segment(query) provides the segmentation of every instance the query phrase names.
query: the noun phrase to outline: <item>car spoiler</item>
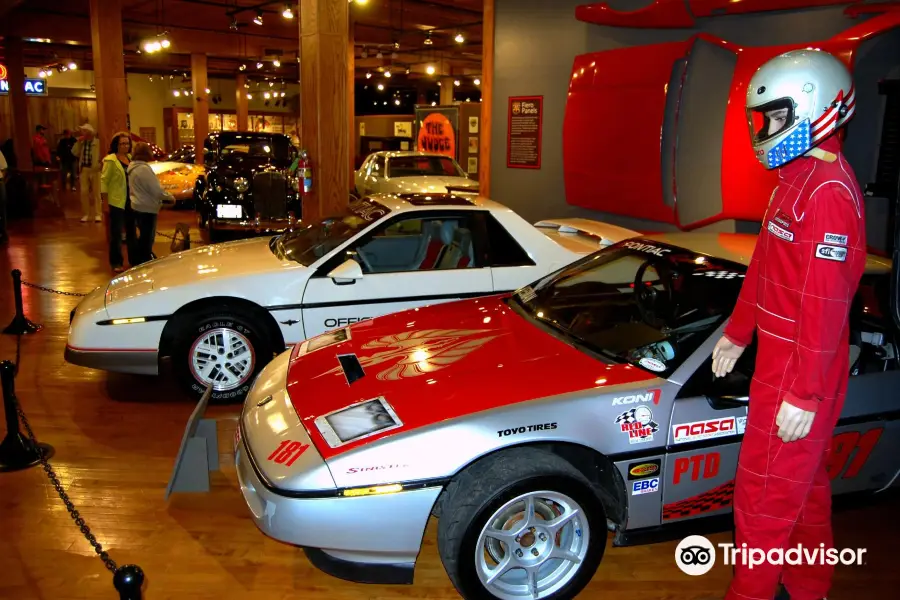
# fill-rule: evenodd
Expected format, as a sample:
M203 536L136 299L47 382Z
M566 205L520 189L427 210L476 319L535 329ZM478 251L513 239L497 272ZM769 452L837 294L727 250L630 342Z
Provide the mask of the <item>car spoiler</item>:
M534 223L534 227L555 229L562 234L579 234L600 239L600 247L605 247L629 238L641 236L640 232L603 222L579 218L571 218L569 219L558 219L544 220Z
M447 193L451 194L455 192L460 193L466 193L475 194L475 195L479 194L479 188L477 187L457 186L450 185L446 186Z

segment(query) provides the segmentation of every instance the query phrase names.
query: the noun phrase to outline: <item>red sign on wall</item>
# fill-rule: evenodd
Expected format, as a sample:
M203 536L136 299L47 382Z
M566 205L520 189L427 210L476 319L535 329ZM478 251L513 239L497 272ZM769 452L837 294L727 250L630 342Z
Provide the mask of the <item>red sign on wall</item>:
M419 129L417 141L417 151L422 152L439 153L456 159L456 145L454 128L449 119L441 113L431 112L424 120Z
M541 163L543 96L520 96L509 98L508 115L507 156L507 168L519 168L540 169Z

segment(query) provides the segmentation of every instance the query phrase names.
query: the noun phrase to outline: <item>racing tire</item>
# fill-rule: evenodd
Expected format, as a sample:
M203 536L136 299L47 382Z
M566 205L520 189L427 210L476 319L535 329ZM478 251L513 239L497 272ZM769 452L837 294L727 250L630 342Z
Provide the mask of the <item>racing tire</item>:
M210 381L215 385L209 401L217 403L242 403L260 370L274 358L274 345L264 325L243 312L226 307L180 316L172 346L172 362L174 373L186 391L198 398L204 394ZM202 379L200 373L204 368L207 376Z
M607 540L607 521L602 504L591 484L574 466L550 452L534 448L516 448L501 451L474 464L451 481L441 502L438 530L438 548L444 568L458 592L467 600L507 600L531 598L533 581L537 581L539 599L544 600L564 600L575 598L591 580L602 560ZM498 575L496 570L505 566L509 569ZM502 542L490 534L508 538ZM489 561L497 566L489 570ZM521 524L527 517L531 523Z

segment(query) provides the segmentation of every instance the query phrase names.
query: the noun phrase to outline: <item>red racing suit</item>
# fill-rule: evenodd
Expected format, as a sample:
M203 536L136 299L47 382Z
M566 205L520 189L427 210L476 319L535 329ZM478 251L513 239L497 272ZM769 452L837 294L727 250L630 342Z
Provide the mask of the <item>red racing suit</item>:
M831 520L831 487L824 460L845 399L849 373L849 311L866 263L866 246L863 198L852 169L841 154L839 142L834 135L818 147L838 157L834 161L802 156L779 169L779 185L774 190L737 304L723 335L737 345L748 346L757 332L758 348L754 377L751 384L748 418L734 482L735 548L773 549L833 547ZM831 583L833 565L759 565L752 569L738 562L726 600L773 600L780 579L794 600L819 600L827 596ZM785 444L777 435L776 416L782 400L816 414L808 437Z

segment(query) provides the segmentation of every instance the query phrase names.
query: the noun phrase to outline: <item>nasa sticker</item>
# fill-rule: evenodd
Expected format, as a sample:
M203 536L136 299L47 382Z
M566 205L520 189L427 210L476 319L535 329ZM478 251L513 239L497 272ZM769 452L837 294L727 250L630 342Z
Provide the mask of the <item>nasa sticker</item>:
M650 358L643 358L639 360L639 365L649 370L656 372L664 372L666 369L666 365L660 361L656 359Z

